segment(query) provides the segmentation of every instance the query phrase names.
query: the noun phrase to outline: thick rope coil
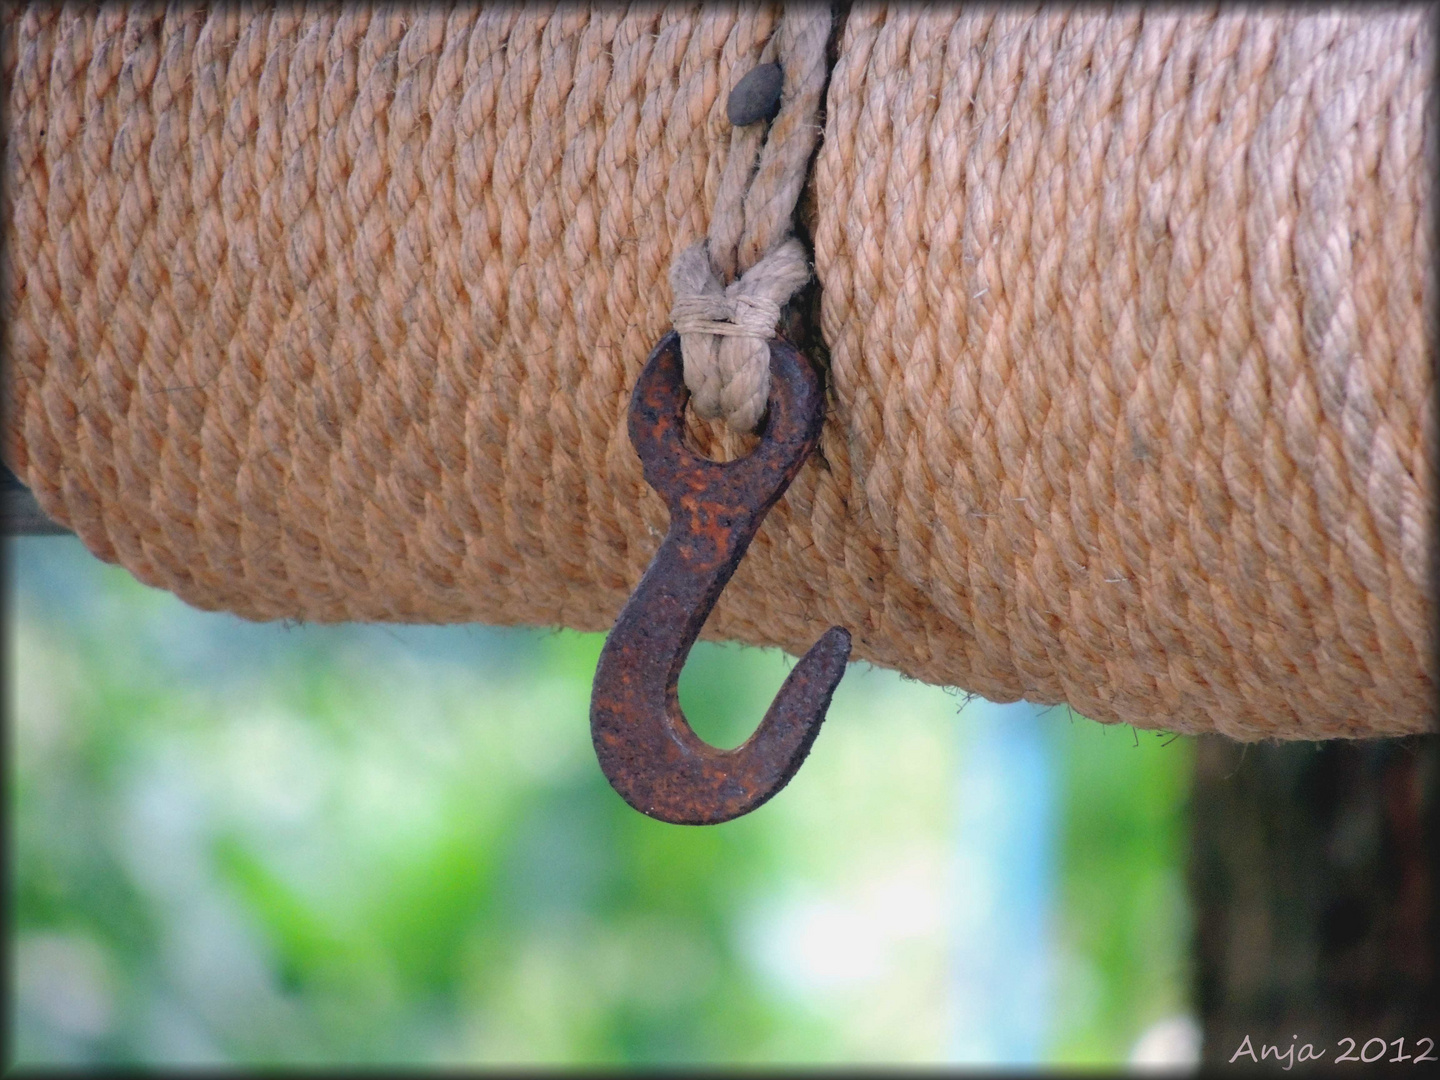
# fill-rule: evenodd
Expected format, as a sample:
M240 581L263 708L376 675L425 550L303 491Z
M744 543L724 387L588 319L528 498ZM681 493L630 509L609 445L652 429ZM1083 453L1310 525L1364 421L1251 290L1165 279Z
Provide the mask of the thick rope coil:
M852 631L855 657L999 700L1065 701L1095 719L1247 737L1315 738L1419 732L1435 724L1435 491L1434 28L1427 9L850 7L839 35L809 192L830 407L819 447L766 520L703 634L802 652L831 624ZM645 358L671 323L667 276L678 253L705 237L718 280L732 283L787 237L795 204L784 106L765 137L726 121L727 91L782 43L776 6L458 6L453 9L36 5L0 7L3 454L43 507L98 555L200 607L265 619L520 623L606 630L645 569L668 522L625 434L628 396ZM702 454L741 437L716 425L696 425Z
M811 3L787 4L776 35L767 43L760 62L779 61L783 71L781 106L768 131L758 124L732 128L731 150L707 238L682 250L671 265L672 323L680 334L685 378L696 413L706 419L723 419L734 432L752 432L764 412L769 390L768 340L774 335L783 304L809 280L810 269L802 244L787 238L818 130L815 121L826 76L825 51L831 27L829 7Z

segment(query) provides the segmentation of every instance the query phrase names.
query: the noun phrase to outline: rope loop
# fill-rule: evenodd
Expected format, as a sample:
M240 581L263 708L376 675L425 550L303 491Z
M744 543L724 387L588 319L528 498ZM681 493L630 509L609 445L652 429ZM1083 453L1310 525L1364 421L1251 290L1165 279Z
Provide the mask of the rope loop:
M769 391L768 340L773 337L783 305L810 279L810 264L803 245L791 235L795 207L802 189L818 131L817 116L826 78L826 49L831 23L829 7L803 4L788 6L761 57L762 63L779 63L783 77L779 107L768 127L757 123L735 127L707 238L680 250L671 262L672 324L681 337L685 381L699 416L722 420L735 432L753 432L764 413Z
M782 242L732 284L725 287L712 267L706 240L684 249L673 261L670 276L675 298L670 314L675 330L680 334L685 378L696 413L706 419L722 419L737 431L753 431L763 415L768 397L768 341L774 334L784 302L810 278L810 268L802 244L792 237Z

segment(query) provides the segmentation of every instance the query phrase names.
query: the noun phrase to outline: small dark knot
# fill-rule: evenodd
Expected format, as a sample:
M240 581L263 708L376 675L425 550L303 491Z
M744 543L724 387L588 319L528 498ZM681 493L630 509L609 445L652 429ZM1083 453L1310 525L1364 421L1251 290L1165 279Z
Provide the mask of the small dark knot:
M778 114L783 81L783 70L780 63L773 62L757 66L741 79L731 91L727 103L727 115L731 124L738 127L748 125L762 120L771 121Z

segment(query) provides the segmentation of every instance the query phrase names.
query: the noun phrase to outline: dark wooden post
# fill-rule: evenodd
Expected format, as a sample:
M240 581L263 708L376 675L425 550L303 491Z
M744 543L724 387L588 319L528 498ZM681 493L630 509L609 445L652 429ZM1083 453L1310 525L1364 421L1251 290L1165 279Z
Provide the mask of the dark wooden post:
M0 535L68 534L69 530L57 524L45 515L30 492L7 467L0 466L0 521L3 525Z
M1191 886L1195 920L1195 975L1206 1065L1227 1063L1248 1035L1257 1056L1266 1044L1286 1050L1310 1042L1329 1064L1348 1049L1340 1041L1383 1039L1392 1046L1383 1055L1414 1054L1417 1038L1440 1039L1440 873L1440 735L1388 740L1242 745L1215 736L1198 739L1192 814Z

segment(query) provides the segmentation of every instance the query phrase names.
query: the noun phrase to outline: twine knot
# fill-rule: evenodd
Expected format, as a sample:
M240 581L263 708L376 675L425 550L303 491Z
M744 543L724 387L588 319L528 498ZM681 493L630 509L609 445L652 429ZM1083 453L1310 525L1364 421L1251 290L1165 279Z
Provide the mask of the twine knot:
M680 252L671 263L670 280L674 296L670 321L680 336L685 379L697 414L706 419L723 419L734 431L752 432L765 412L769 386L769 339L774 336L783 304L809 279L810 269L803 245L792 237L778 245L726 287L712 266L707 241L698 242Z

